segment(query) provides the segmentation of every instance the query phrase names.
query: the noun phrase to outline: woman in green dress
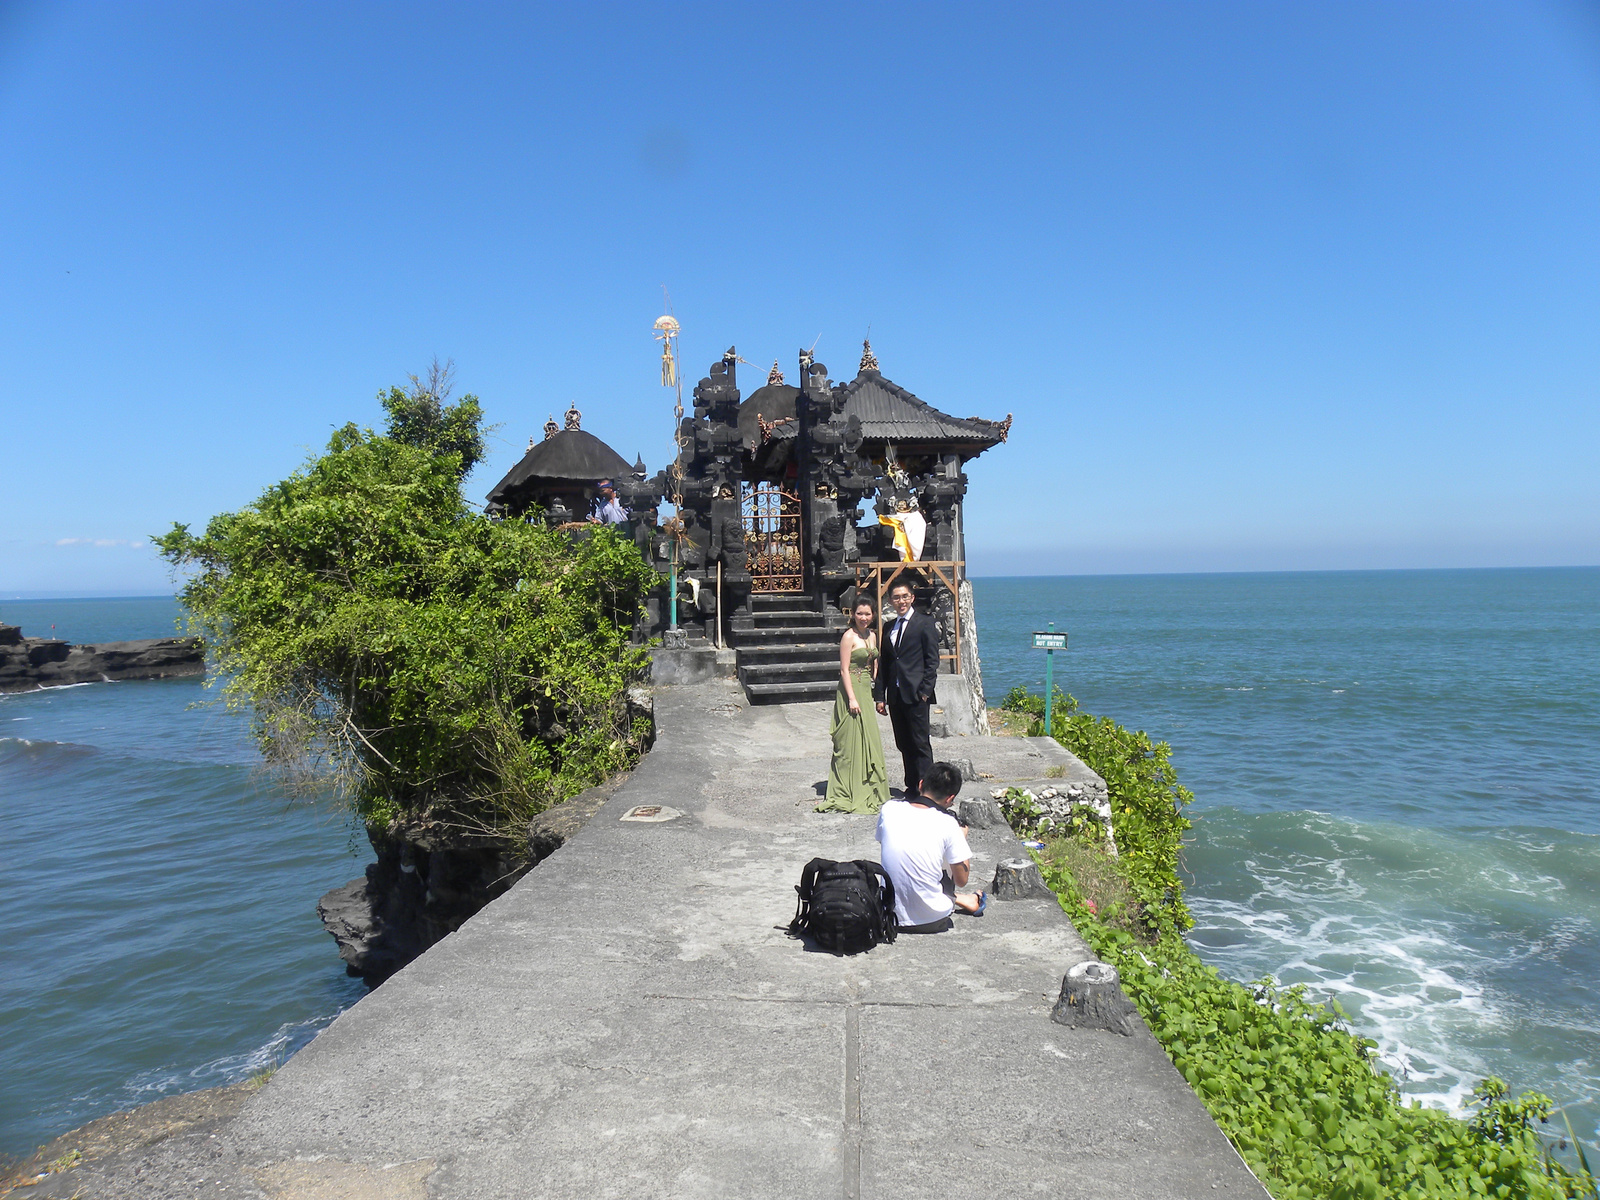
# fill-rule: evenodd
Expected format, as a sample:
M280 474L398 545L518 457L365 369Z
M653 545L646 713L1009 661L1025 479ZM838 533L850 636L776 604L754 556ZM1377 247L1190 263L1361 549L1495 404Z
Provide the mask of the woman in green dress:
M826 797L816 811L875 814L890 797L884 752L875 708L871 698L878 657L875 606L867 598L859 598L853 607L851 623L840 642L840 679L830 725L833 748Z

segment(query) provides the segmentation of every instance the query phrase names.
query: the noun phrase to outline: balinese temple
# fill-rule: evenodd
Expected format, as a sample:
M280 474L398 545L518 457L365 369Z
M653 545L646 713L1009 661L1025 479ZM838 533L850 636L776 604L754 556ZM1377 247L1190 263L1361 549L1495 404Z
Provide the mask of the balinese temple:
M523 459L490 491L485 511L493 515L519 516L537 506L552 525L585 521L598 494L597 483L608 478L620 486L625 479L642 478L646 472L642 459L630 466L617 452L596 436L581 429L581 414L574 404L564 415L565 427L558 426L552 416L545 425L543 440L531 439Z
M605 443L580 430L575 409L563 431L553 424L490 495L490 511L514 516L536 506L555 524L584 519L600 478L615 479L639 549L666 576L675 563L680 582L675 630L666 586L651 602L648 634L660 636L669 647L732 648L740 680L753 703L829 698L837 681L837 642L856 595L867 594L880 606L891 582L906 578L940 625L945 673L966 678L941 680L940 695L972 711L954 725L985 724L962 512L968 461L1007 439L1012 421L945 414L884 375L866 342L855 379L836 385L808 350L799 354L796 385L789 385L775 362L765 384L745 399L737 387L738 354L731 347L693 390L694 406L679 425L675 465L648 478L642 461L630 466ZM682 521L660 518L663 503Z

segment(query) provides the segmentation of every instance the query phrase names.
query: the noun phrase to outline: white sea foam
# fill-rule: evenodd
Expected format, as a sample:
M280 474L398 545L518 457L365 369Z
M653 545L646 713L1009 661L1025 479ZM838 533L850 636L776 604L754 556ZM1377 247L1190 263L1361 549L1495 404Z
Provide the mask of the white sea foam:
M1407 1096L1457 1112L1463 1110L1477 1081L1493 1071L1474 1048L1495 1044L1514 1019L1480 981L1490 966L1504 966L1504 952L1476 948L1443 907L1422 913L1402 906L1414 886L1437 891L1446 878L1439 863L1408 872L1385 869L1394 856L1392 844L1375 853L1369 847L1386 836L1317 814L1301 814L1300 828L1284 833L1295 848L1278 855L1251 853L1240 864L1248 878L1248 898L1190 895L1196 926L1190 935L1205 958L1235 978L1270 977L1284 985L1304 984L1315 997L1340 1000L1357 1031L1377 1042L1377 1055ZM1560 881L1548 876L1524 878L1502 864L1480 865L1474 889L1506 896L1546 896ZM1521 954L1538 955L1550 947L1527 946ZM1335 853L1305 853L1308 843Z
M142 1072L125 1082L124 1090L134 1103L143 1103L163 1095L192 1091L239 1082L265 1070L276 1068L311 1041L340 1014L336 1012L309 1020L285 1023L262 1045L243 1053L221 1057L190 1068L161 1067Z

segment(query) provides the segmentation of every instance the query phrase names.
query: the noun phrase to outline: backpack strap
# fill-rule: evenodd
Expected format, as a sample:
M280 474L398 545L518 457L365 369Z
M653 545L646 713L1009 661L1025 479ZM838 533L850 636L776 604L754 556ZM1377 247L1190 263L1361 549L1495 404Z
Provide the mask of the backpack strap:
M895 892L893 882L879 862L868 860L857 860L855 865L863 871L879 896L880 940L884 942L896 941L898 926L895 904Z
M804 926L813 892L816 877L821 870L834 865L834 861L819 857L811 860L803 869L801 881L796 887L797 897L797 906L795 916L789 926L789 933L799 933Z

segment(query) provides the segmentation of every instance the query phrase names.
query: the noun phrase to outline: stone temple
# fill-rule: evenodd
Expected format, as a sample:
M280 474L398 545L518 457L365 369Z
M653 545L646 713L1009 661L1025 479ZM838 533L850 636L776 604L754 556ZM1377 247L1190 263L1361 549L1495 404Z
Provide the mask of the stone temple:
M970 584L966 580L962 503L968 486L964 463L1007 439L1012 421L950 416L884 376L866 342L855 379L837 385L808 351L799 352L797 385L788 385L775 362L764 386L743 398L737 384L738 355L731 347L693 390L693 410L680 420L676 461L652 477L579 427L579 413L569 409L564 430L550 420L544 437L489 495L489 511L515 516L537 507L552 524L584 520L600 478L615 480L638 548L665 576L640 635L663 637L668 655L656 668L690 673L735 670L752 703L827 699L837 684L837 641L857 593L869 594L880 606L892 581L908 579L941 628L944 671L937 701L949 733L986 731ZM672 628L667 584L675 559L679 582L676 632ZM662 504L674 507L679 519L659 516Z

